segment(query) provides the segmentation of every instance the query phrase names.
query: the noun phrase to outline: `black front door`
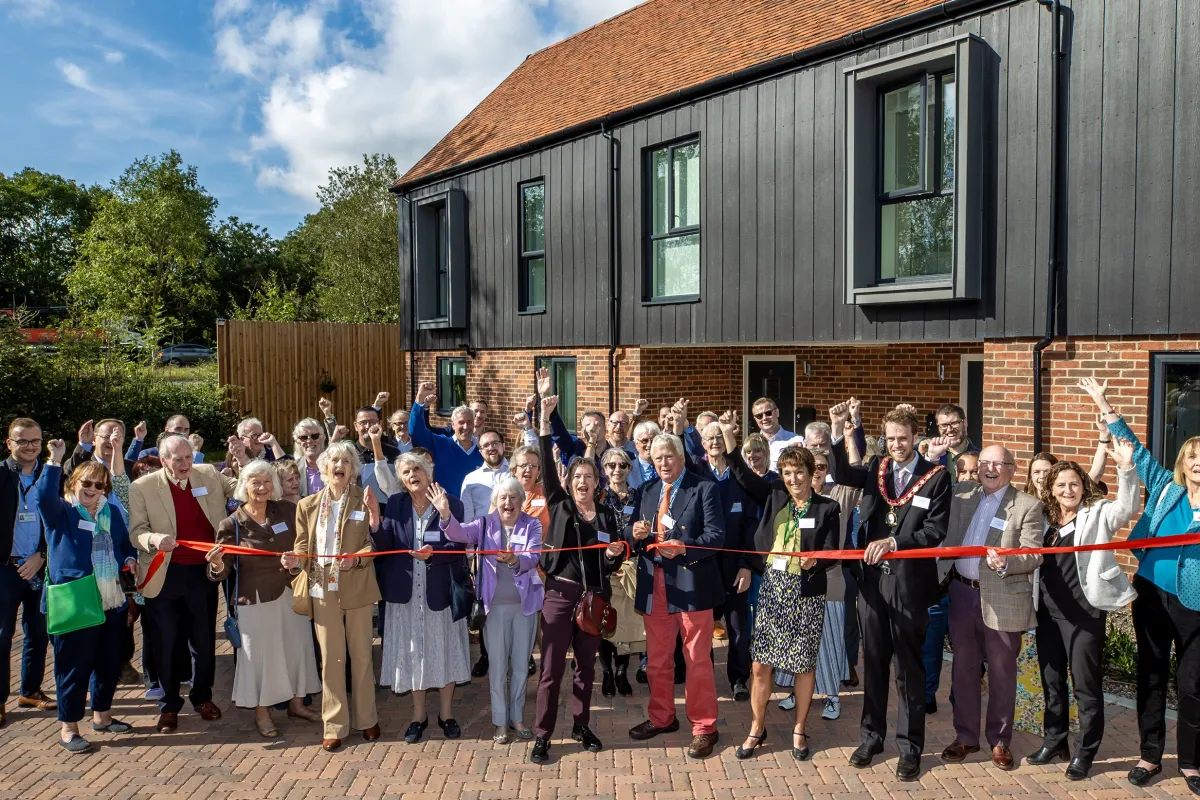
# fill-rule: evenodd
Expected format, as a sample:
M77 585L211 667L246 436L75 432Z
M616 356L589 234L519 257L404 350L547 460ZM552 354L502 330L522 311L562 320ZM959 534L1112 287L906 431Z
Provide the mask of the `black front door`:
M745 406L747 414L751 411L751 405L761 397L767 397L773 400L779 409L779 417L780 425L789 430L794 423L795 407L795 361L750 360L747 367ZM757 431L757 427L748 418L743 428L748 432Z

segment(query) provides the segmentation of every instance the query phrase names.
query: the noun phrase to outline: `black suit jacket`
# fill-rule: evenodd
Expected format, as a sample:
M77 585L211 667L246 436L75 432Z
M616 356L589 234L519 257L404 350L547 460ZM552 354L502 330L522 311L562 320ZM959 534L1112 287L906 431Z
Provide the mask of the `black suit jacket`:
M647 550L646 545L653 541L653 537L639 542L633 538L633 522L639 520L654 521L663 490L663 481L656 479L643 486L635 513L625 531L625 536L638 558L637 585L635 608L642 613L648 613L654 586L654 570L659 567L663 572L669 613L710 610L724 603L725 594L715 550L699 548L723 548L726 536L719 490L715 481L704 481L685 470L677 480L670 514L676 524L665 536L689 546L682 555L672 558L663 558L657 566L653 560L656 551Z
M918 455L909 488L933 469L939 472L922 486L916 497L897 509L898 524L894 532L885 521L890 506L880 495L878 481L882 460L876 456L865 466L854 467L848 463L844 441L839 441L830 450L831 475L837 483L863 489L857 542L865 547L866 543L894 537L899 550L938 547L946 537L952 491L948 472ZM848 564L859 580L863 593L877 589L887 603L901 613L915 609L923 611L939 601L941 595L935 558L889 560L891 573L857 560ZM885 480L889 493L893 490L890 459ZM865 579L878 576L878 582Z

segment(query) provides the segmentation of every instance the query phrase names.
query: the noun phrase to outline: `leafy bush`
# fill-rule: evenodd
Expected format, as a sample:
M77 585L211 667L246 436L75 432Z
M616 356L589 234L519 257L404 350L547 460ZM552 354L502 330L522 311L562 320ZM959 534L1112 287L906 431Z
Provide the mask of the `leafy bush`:
M1102 667L1105 674L1117 680L1132 683L1137 682L1138 650L1135 638L1129 633L1109 623L1102 653ZM1169 670L1169 681L1174 681L1176 677L1176 655L1172 653Z

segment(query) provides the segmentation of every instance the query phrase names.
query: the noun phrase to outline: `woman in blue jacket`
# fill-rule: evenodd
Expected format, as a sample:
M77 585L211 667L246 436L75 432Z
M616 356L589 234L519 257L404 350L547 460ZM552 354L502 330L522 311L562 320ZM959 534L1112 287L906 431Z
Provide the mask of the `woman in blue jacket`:
M1138 676L1137 705L1142 758L1128 774L1129 783L1141 787L1162 771L1161 761L1165 746L1165 710L1171 650L1174 641L1177 661L1176 678L1178 693L1178 766L1191 792L1200 796L1200 546L1132 549L1140 564L1132 583L1138 595L1131 605L1138 650ZM1123 418L1116 414L1106 398L1107 383L1084 377L1079 387L1093 398L1114 438L1134 443L1134 464L1147 491L1145 508L1127 541L1200 532L1200 437L1192 437L1181 446L1172 470L1160 465L1136 437Z
M133 570L137 562L124 520L105 499L112 488L110 472L98 461L87 462L72 471L63 500L58 493L65 443L59 439L49 443L50 458L39 480L39 509L43 520L48 552L47 586L62 584L94 574L105 613L104 623L53 637L54 665L58 703L58 718L61 724L59 745L70 753L86 753L93 746L79 734L78 722L82 719L90 681L94 732L128 733L133 727L112 717L110 710L121 670L122 646L128 603L118 578L122 564Z

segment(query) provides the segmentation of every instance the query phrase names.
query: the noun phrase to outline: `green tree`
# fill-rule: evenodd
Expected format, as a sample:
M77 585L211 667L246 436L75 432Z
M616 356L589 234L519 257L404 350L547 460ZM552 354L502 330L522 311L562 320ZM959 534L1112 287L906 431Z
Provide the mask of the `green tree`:
M320 210L306 217L296 234L295 246L316 256L319 276L318 302L322 318L341 322L396 322L399 318L399 293L397 211L395 198L387 191L399 175L395 160L389 154L364 155L362 164L330 170L328 182L318 190L317 198L321 204Z
M86 187L60 176L26 168L9 176L0 174L0 303L6 306L62 306L68 301L64 281L76 259L80 240L91 222L97 204L105 193L98 187Z
M66 279L74 312L83 321L120 320L122 324L139 330L161 329L156 321L175 319L182 338L211 341L217 310L214 267L210 249L213 217L217 203L199 183L196 168L184 165L178 152L173 150L158 157L139 158L112 184L111 194L103 199L82 243L75 269Z

